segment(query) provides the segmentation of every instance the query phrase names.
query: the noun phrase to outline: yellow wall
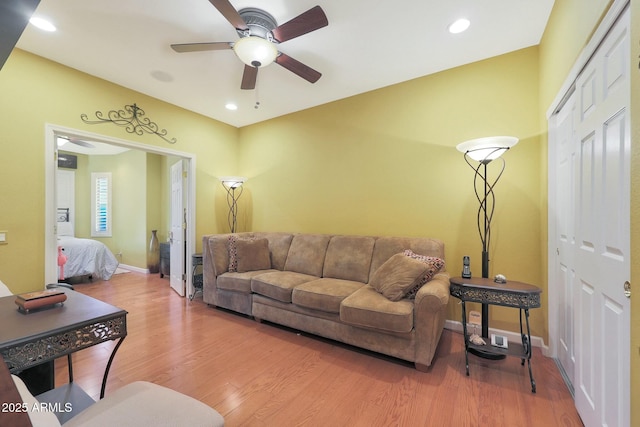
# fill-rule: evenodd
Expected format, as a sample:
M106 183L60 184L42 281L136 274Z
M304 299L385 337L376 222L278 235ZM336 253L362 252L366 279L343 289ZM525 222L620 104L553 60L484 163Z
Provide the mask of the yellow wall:
M481 246L476 223L478 204L473 191L473 172L454 146L470 138L507 134L519 137L520 141L505 157L507 164L504 174L495 189L497 204L492 231L490 275L501 273L512 279L541 285L543 276L540 245L546 241L539 231L540 211L540 173L538 103L538 49L533 47L339 101L240 129L240 170L248 179L241 201L239 227L243 229L379 235L437 237L445 242L448 269L456 276L462 270L462 255L470 255L472 272L481 275ZM517 331L517 311L495 307L492 311L492 326ZM547 337L545 308L532 311L533 334ZM451 300L449 318L459 321L461 313L458 304Z
M43 288L44 282L44 241L45 183L44 128L47 123L93 132L150 145L165 147L184 152L195 153L197 169L196 208L196 236L224 231L218 229L215 218L216 207L215 190L220 184L216 177L222 175L236 174L238 129L138 93L87 75L22 51L15 48L0 72L0 153L0 230L8 230L9 245L0 245L0 278L15 294ZM169 135L178 138L177 144L170 145L154 135L139 136L126 133L123 128L107 125L86 125L79 119L82 112L92 117L96 111L109 111L135 102L144 110L149 118L168 130ZM196 238L197 250L202 246Z

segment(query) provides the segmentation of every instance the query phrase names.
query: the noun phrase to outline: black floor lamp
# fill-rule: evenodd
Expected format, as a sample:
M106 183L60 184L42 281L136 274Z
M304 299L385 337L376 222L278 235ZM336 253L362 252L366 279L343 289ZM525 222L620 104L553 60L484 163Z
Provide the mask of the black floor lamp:
M238 207L237 202L243 191L242 185L247 179L243 177L231 176L225 176L219 178L223 186L227 192L227 202L229 207L228 222L231 233L235 233L237 228L237 211Z
M477 224L482 246L482 278L489 278L489 252L491 236L491 226L495 205L495 195L493 190L505 168L505 161L502 154L517 144L519 138L507 136L497 136L470 140L457 145L456 149L464 154L465 160L474 171L474 189L479 205L477 213ZM482 337L487 339L489 335L488 318L488 304L482 304ZM488 165L495 160L499 160L497 172L489 178L488 171Z

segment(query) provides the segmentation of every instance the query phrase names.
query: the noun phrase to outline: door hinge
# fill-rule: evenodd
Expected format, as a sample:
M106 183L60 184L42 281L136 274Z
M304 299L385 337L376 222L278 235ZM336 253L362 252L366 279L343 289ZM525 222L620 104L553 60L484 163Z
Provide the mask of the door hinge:
M182 174L183 178L187 178L187 171L183 171Z
M181 280L184 281L188 280L187 279L187 277L185 273L184 272L181 276Z

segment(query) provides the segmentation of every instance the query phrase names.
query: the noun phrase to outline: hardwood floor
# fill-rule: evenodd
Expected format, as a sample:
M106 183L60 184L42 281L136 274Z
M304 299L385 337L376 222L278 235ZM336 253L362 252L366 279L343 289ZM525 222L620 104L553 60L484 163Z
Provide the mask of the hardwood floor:
M470 377L464 374L464 348L461 334L445 330L432 366L427 374L419 372L410 364L267 323L263 324L233 313L209 307L198 297L192 301L179 297L159 275L145 275L132 272L113 276L112 280L75 285L76 290L127 310L128 335L114 359L105 395L135 380L151 381L194 397L213 407L224 416L228 426L582 426L573 401L553 361L545 357L535 347L532 363L538 393L531 393L527 368L516 357L492 362L470 355ZM105 343L73 354L74 380L96 400L99 396L102 377L113 343ZM66 357L56 360L56 385L67 383Z

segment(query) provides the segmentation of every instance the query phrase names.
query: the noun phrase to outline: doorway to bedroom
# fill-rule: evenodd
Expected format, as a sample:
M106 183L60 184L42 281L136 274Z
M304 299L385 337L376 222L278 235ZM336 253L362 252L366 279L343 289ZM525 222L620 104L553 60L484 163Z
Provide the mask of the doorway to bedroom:
M184 261L176 266L174 259L184 260L186 255L195 252L195 221L194 182L195 157L189 153L179 152L168 148L151 146L54 125L46 125L46 157L55 161L45 163L46 189L45 212L45 272L47 283L57 281L59 271L57 263L59 231L66 228L65 233L105 245L121 266L134 271L147 271L147 251L152 230L156 230L159 242L175 241L180 244L171 244L171 252L181 251L172 261L169 283L180 296L193 292ZM186 232L179 239L171 229L176 220L171 218L171 169L176 165L183 167L183 208L179 220ZM96 185L96 176L104 178L101 182L109 187L100 203L100 186ZM93 233L97 223L104 219L100 233ZM59 222L64 215L65 221Z

